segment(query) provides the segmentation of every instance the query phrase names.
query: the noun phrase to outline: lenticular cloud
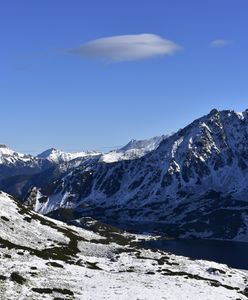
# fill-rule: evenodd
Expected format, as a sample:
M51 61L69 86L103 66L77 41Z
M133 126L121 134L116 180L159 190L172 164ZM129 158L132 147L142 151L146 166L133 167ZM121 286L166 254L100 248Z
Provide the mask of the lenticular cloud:
M176 52L182 48L174 42L163 38L157 35L151 34L138 34L136 35L124 35L108 37L97 39L84 44L78 48L72 49L71 48L70 53L74 53L84 57L100 59L109 62L116 62L136 60L145 59L166 55L172 55Z

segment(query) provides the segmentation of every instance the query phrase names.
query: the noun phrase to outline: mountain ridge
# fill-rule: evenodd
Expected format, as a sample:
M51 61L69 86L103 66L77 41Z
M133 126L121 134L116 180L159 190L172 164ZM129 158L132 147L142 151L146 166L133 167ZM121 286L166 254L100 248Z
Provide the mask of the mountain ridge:
M162 223L166 225L164 231L173 236L236 240L243 241L248 241L248 201L247 197L248 187L248 109L241 113L229 110L220 111L213 109L209 114L197 119L184 128L171 135L161 139L157 146L143 155L129 159L124 159L105 162L99 158L85 160L68 168L60 166L63 170L58 176L46 177L45 183L41 184L36 180L34 185L35 175L28 185L29 189L22 197L24 202L42 214L49 214L63 208L73 209L80 216L90 216L107 220L118 221L152 222Z
M246 218L248 205L246 196L248 187L245 183L248 175L247 169L248 161L248 140L247 111L240 113L228 110L224 111L212 110L209 114L194 121L183 129L163 140L156 149L141 157L133 160L119 161L108 164L101 162L92 166L86 165L74 170L62 179L63 188L58 185L45 204L40 206L40 212L47 213L62 207L70 207L83 214L91 213L94 217L94 211L100 209L105 215L106 219L116 217L120 220L163 222L179 227L178 231L181 236L190 236L216 238L226 238L242 240L247 240L247 223ZM229 235L219 228L229 215L233 215L233 223L242 224L241 228L230 231ZM221 214L220 221L214 221L216 210ZM198 228L199 233L194 231L193 220ZM237 204L240 208L239 214L235 208ZM222 223L214 229L218 222ZM225 209L229 207L230 211Z

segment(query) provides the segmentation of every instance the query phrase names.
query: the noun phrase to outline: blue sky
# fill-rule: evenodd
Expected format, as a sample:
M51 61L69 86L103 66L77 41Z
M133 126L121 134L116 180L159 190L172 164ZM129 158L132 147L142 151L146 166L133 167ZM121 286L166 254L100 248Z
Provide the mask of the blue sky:
M19 151L36 153L53 146L65 150L96 149L105 150L109 147L123 145L133 138L142 139L171 132L183 127L196 118L208 113L212 108L244 110L248 107L248 41L247 36L248 20L247 16L248 4L247 0L186 0L62 0L22 0L1 0L0 19L1 44L0 51L0 80L1 128L0 141ZM82 50L80 46L96 39L124 35L138 35L144 33L173 42L182 48L171 55L163 55L128 61L113 62L69 52L71 49Z

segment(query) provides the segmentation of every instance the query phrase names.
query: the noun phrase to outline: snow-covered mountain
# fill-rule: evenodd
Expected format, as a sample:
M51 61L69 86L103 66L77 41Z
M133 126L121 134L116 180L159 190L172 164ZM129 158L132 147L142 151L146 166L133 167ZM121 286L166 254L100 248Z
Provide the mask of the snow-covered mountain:
M14 176L23 174L28 175L37 173L42 171L50 167L51 167L51 164L48 160L44 159L40 159L31 155L25 154L20 153L12 150L6 146L4 145L0 145L0 180L5 179L11 176Z
M241 113L233 111L219 111L214 109L209 114L198 119L179 131L169 136L164 136L144 141L132 141L123 148L106 154L92 155L81 157L58 163L48 159L49 155L43 157L31 158L40 163L49 162L49 166L26 176L25 169L16 168L8 169L9 174L16 175L15 171L22 175L3 179L0 183L0 188L16 196L38 212L56 216L56 211L62 207L70 207L80 216L90 216L116 222L124 221L147 222L159 223L159 228L170 235L184 237L199 237L248 241L248 110ZM6 175L2 171L0 176Z
M40 212L45 214L63 207L70 207L82 215L89 215L119 221L156 222L166 224L164 230L175 236L190 237L220 238L244 241L248 241L248 112L238 113L234 111L219 111L215 109L205 116L196 120L189 125L161 141L158 147L139 158L128 160L123 160L107 163L101 160L81 165L67 173L58 180L54 181L44 189L36 185L36 189L43 195L41 203L35 196L33 192L26 197L26 201Z
M83 221L87 226L94 229L94 231L66 225L66 224L37 214L23 206L5 193L0 192L0 209L1 213L0 222L0 299L9 299L14 300L27 299L34 300L45 299L49 300L60 299L159 299L167 298L171 300L182 299L222 300L233 299L246 300L248 293L247 286L248 272L230 268L225 265L202 260L192 260L160 251L146 250L138 246L137 241L151 239L152 237L142 235L138 236L122 232L93 220Z
M80 166L86 168L103 161L111 163L110 162L135 159L143 156L158 147L159 143L167 136L163 136L145 140L137 141L133 140L121 149L109 152L105 154L97 151L73 152L66 152L52 148L45 151L35 157L30 155L26 155L15 152L4 146L2 146L5 160L0 167L0 189L21 199L25 196L29 189L37 185L44 188L51 182L60 178L64 175L69 173ZM12 162L11 167L10 166L10 161Z
M33 156L29 154L23 154L15 151L7 147L6 145L0 144L0 165L10 165L18 167L21 164L36 164L42 160L49 161L56 164L62 164L74 160L83 158L84 159L90 157L99 157L100 161L109 162L113 162L121 160L128 160L138 158L143 156L149 152L157 148L161 142L170 135L164 135L145 140L131 140L128 144L121 148L116 150L113 150L107 153L96 151L67 152L53 148L48 149L44 151L36 156Z
M161 136L160 136L145 140L131 140L128 144L121 148L117 150L114 150L102 155L100 159L100 161L108 163L112 163L117 161L126 160L136 159L141 157L145 155L151 151L155 150L163 140L169 137L169 135L163 135Z
M83 158L93 156L97 156L101 155L101 153L96 151L75 152L66 152L53 148L52 148L43 152L36 157L46 159L55 163L61 163L66 162L79 158Z
M30 155L23 154L12 150L5 145L1 144L0 147L0 164L7 164L11 165L19 163L26 163L33 162L34 160L34 158Z

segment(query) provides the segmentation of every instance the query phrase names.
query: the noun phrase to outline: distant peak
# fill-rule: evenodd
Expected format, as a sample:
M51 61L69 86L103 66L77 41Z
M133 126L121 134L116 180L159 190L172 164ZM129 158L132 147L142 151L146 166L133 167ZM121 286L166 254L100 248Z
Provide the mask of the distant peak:
M55 152L59 152L60 151L54 148L50 148L37 155L37 157L44 158L45 158L51 154Z
M58 151L58 149L54 148L50 148L45 151L50 152Z
M38 155L37 157L40 158L49 160L55 162L55 163L68 162L75 159L87 157L100 155L100 153L98 152L90 152L86 151L76 152L66 152L53 148L49 148L51 149L46 150Z
M8 148L6 145L2 144L0 144L0 148Z
M215 115L219 113L219 111L215 108L210 111L210 115Z

